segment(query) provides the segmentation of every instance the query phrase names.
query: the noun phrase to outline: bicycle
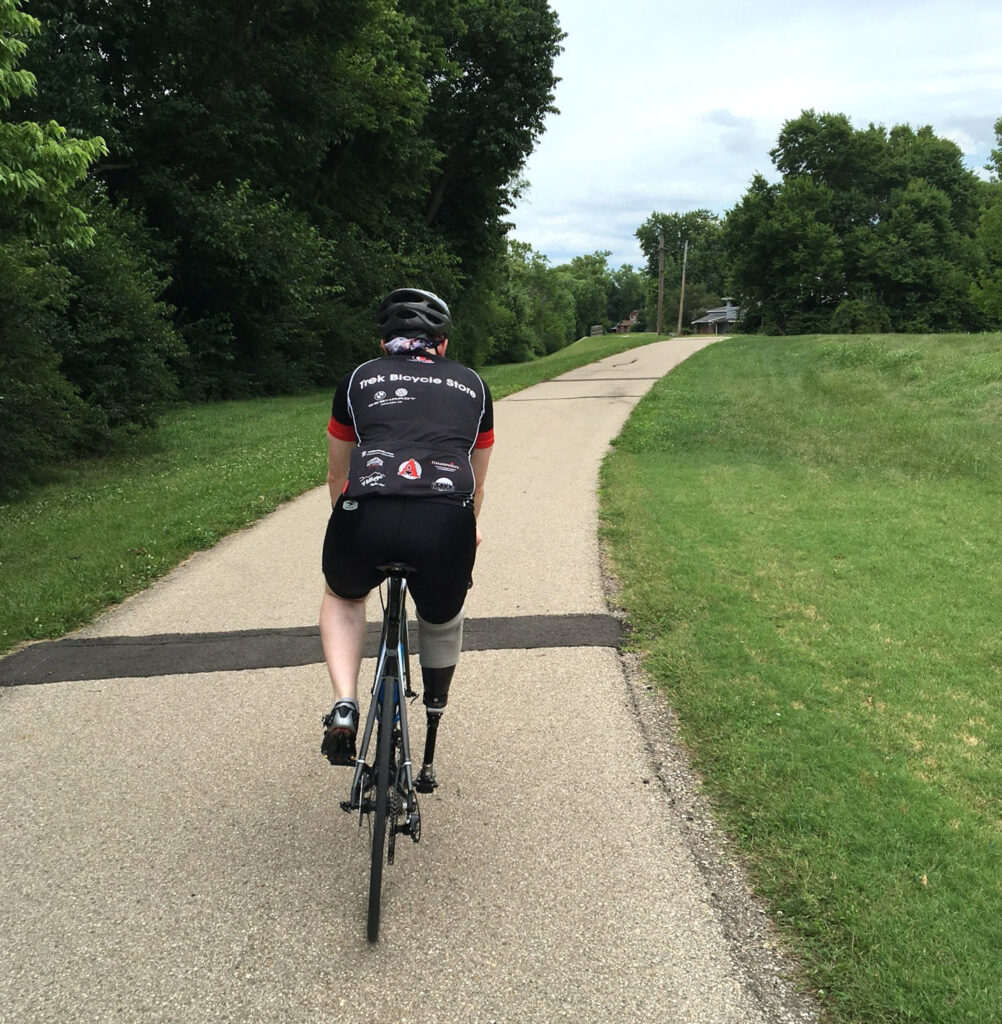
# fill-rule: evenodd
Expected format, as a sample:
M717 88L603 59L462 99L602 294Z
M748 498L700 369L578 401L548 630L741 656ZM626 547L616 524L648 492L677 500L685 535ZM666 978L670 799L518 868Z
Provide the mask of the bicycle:
M417 693L411 689L409 658L410 650L405 607L408 575L416 570L404 563L395 562L377 567L387 574L387 594L371 699L365 729L356 759L355 771L348 800L340 802L346 812L359 811L359 827L371 815L371 857L368 901L367 938L376 943L379 931L384 853L386 865L394 862L397 835L408 835L416 844L421 838L421 819L417 792L432 792L437 785L432 764L438 720L430 721L423 766L416 781L412 775L406 699L416 699ZM376 731L376 753L374 763L369 763L369 750L374 726Z

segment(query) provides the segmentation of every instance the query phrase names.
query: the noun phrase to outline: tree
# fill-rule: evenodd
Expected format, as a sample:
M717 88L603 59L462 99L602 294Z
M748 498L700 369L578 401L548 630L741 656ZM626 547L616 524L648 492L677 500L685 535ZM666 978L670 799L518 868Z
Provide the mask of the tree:
M86 175L88 167L107 149L102 138L69 138L64 128L53 120L41 123L27 121L16 123L0 119L0 238L25 237L38 242L61 244L70 248L89 244L93 236L82 210L71 199L72 188ZM18 70L17 66L28 49L24 36L38 34L40 27L38 20L20 11L21 0L0 0L0 114L9 109L15 99L31 95L36 89L36 77L27 70Z
M446 71L430 83L430 104L423 130L442 155L426 202L426 222L443 233L470 271L475 272L479 261L490 258L507 229L502 220L516 199L518 176L542 131L546 113L555 112L553 64L563 38L556 15L545 0L466 0L460 7L463 28L453 37L449 25L441 35L446 41Z
M976 225L981 184L964 166L959 147L925 127L915 130L906 125L854 129L846 115L806 111L784 125L771 156L783 179L773 186L757 175L742 201L727 214L724 234L747 321L781 332L816 330L866 323L889 323L893 330L936 330L977 329L982 321L967 292L979 258L971 237Z
M411 279L449 294L455 312L457 349L473 362L484 354L478 334L463 331L482 306L485 283L497 279L504 253L505 214L516 191L517 175L540 132L553 98L553 62L562 36L546 0L360 0L331 12L331 0L262 0L253 4L205 4L192 0L33 0L47 31L33 59L46 70L44 89L31 105L31 115L72 109L82 130L101 130L112 151L97 169L114 205L124 200L167 244L171 287L167 295L193 356L180 364L188 393L214 395L277 390L332 378L354 357L377 295ZM245 227L252 222L265 231L269 264L247 252ZM217 234L210 238L190 220L195 211ZM293 307L316 302L315 316ZM292 333L282 349L279 335L289 327ZM244 317L232 304L247 302Z
M185 347L170 323L170 309L161 297L166 285L164 265L149 254L153 245L141 221L124 206L113 207L99 190L86 198L85 208L94 236L93 245L60 253L59 263L68 273L68 302L53 340L60 356L60 368L87 406L87 415L80 420L82 446L95 451L106 448L117 431L153 428L161 411L178 396L174 368L184 357Z
M994 123L998 147L992 150L991 159L987 168L992 173L992 183L986 187L985 198L976 233L976 240L982 254L982 263L971 286L970 297L980 311L996 325L1002 324L1002 180L1002 117Z
M893 191L880 220L874 227L854 239L854 274L857 280L865 281L887 310L893 330L917 332L969 329L977 323L969 297L973 247L969 238L954 227L951 221L952 204L947 194L924 178L912 178L904 187Z
M744 304L750 311L745 318L749 326L761 326L771 333L798 333L830 329L829 315L844 294L841 245L830 221L833 193L827 186L816 184L806 177L795 177L781 185L771 185L760 175L756 175L745 197L728 215L724 229L725 242L732 257L732 269Z
M719 218L709 210L700 209L681 213L654 212L637 230L636 235L647 261L647 305L649 310L655 309L659 268L659 237L664 239L664 320L667 325L677 323L685 245L688 241L688 254L686 264L686 289L683 321L686 325L718 304L729 290L729 275L728 259Z
M611 325L628 318L635 310L641 314L641 323L646 326L646 276L634 269L632 265L625 264L610 273L611 281L607 311L607 320Z
M571 281L563 270L551 267L544 255L535 252L529 244L510 240L503 279L494 283L492 290L495 300L481 317L481 324L490 334L489 362L502 363L522 361L555 351L574 340L575 297Z
M19 10L19 0L0 0L0 293L4 298L4 314L0 321L0 472L1 488L7 492L27 480L40 461L54 456L63 444L72 443L82 404L60 369L59 357L52 345L69 297L68 274L53 261L50 249L59 245L74 250L91 244L94 235L81 208L73 202L72 190L104 148L102 139L71 139L58 123L10 122L3 117L13 101L35 89L35 76L17 67L27 50L25 37L39 32L38 21Z
M992 181L997 183L1002 177L1002 116L995 122L994 129L998 146L991 151L989 162L985 169L990 170L992 177Z
M566 282L574 299L574 339L589 335L591 326L598 325L609 326L608 309L613 283L608 264L609 251L598 251L591 254L575 257L567 264L562 265L556 269Z

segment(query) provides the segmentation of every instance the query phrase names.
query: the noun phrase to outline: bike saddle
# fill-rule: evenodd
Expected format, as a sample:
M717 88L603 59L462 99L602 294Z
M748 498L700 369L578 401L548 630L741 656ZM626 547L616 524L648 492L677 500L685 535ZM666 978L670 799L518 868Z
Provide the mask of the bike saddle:
M406 577L417 572L415 568L404 562L390 562L376 566L377 570L384 573L388 576Z

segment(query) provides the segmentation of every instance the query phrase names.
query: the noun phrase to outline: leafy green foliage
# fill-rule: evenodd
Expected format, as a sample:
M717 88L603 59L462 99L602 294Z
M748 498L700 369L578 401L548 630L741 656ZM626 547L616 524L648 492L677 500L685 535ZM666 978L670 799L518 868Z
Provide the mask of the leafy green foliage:
M885 306L874 301L865 299L844 299L836 308L831 321L831 328L835 333L846 334L873 334L886 333L891 330L890 316Z
M974 236L983 184L963 166L960 148L924 127L916 131L906 125L854 129L846 116L807 111L784 125L771 157L783 180L773 185L757 174L742 200L727 215L723 235L748 325L774 333L803 333L851 324L858 318L843 316L833 322L833 314L846 300L885 310L891 329L901 331L979 329L984 322L967 293L979 259Z
M66 130L54 121L39 124L29 121L17 123L0 118L0 240L24 235L37 242L57 242L68 247L88 244L92 238L82 211L69 200L72 187L84 177L90 164L106 150L103 139L75 139L67 137ZM29 96L35 91L35 77L27 70L16 68L28 49L23 36L37 34L40 28L38 20L19 11L20 0L0 0L0 116L10 108L14 100Z
M300 390L317 381L324 326L331 317L332 278L329 246L303 214L288 204L255 191L247 181L228 189L220 184L207 193L165 180L162 193L172 197L172 217L169 223L175 242L173 269L178 276L168 293L171 303L180 308L181 332L188 342L188 355L182 370L189 397L217 397Z
M403 284L419 284L447 295L455 315L454 352L476 365L491 356L492 332L512 335L502 343L526 356L564 344L562 300L537 293L524 312L544 325L516 342L521 298L496 293L508 276L504 218L517 192L518 176L553 104L553 62L563 36L547 0L366 0L333 8L327 0L273 0L205 5L194 0L33 0L30 18L14 0L0 1L0 104L15 120L0 122L0 237L53 246L50 298L36 303L34 321L53 318L34 344L49 354L35 361L70 379L84 403L77 433L62 437L69 447L109 445L120 428L147 428L173 393L200 399L280 393L334 380L373 345L372 312L382 294ZM21 246L5 266L21 282L41 258Z
M614 272L607 264L608 251L574 258L569 264L552 267L546 258L524 243L513 241L508 245L508 257L479 310L479 323L488 336L489 363L517 362L553 353L577 339L588 335L591 325L611 326L628 317L633 310L643 310L643 277L626 264Z
M86 410L60 369L59 357L50 341L61 328L61 316L68 299L69 275L50 260L47 249L23 240L0 244L0 293L3 297L3 315L0 322L0 493L12 491L35 476L39 463L56 458L75 435L77 423Z
M995 124L996 136L1000 146L992 151L992 159L988 168L992 173L994 181L985 189L985 198L976 235L976 239L984 259L971 286L971 300L993 323L1002 323L1002 183L999 179L1002 168L1002 117Z
M699 209L682 213L664 213L655 211L635 232L647 262L647 278L646 301L652 323L656 316L660 237L664 246L664 326L677 324L685 244L689 243L686 264L686 288L682 322L686 325L709 309L720 305L730 288L729 265L719 218L709 210Z
M802 333L827 327L827 309L837 303L844 293L843 252L839 239L829 220L834 195L830 188L807 177L796 177L781 185L769 185L761 175L756 175L745 197L728 215L724 235L732 253L734 278L743 289L742 301L751 308L746 314L746 323L752 327L756 318L768 331Z
M54 457L80 437L78 424L86 410L63 373L54 341L64 326L62 315L69 300L70 277L52 258L51 247L71 251L92 244L94 235L81 208L73 202L73 190L91 162L105 149L101 139L70 139L60 124L8 121L5 114L14 100L31 94L35 87L34 75L16 67L27 51L25 36L39 32L38 21L20 11L18 0L0 0L0 293L5 299L0 325L0 489L11 490L31 478L40 462Z
M149 255L153 244L142 224L124 205L113 207L100 193L89 197L85 207L94 242L86 249L68 250L59 259L69 274L69 302L55 339L62 371L84 401L89 411L80 421L80 445L88 450L102 450L119 429L149 429L155 425L158 414L178 396L173 367L184 354L184 345L169 323L169 308L160 297L165 287L164 268Z

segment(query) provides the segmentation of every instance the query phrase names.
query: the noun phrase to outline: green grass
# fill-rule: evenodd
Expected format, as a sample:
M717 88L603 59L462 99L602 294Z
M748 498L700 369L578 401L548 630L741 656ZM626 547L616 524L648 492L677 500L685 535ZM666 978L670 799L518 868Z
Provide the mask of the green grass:
M755 883L802 951L808 983L821 993L833 1022L1002 1022L1002 915L1002 626L1002 519L1002 335L921 337L734 339L706 348L657 385L639 407L603 468L603 533L620 579L634 643L680 717L684 735L723 821L747 855Z
M149 585L193 552L210 547L224 535L250 524L280 504L323 482L326 474L325 429L330 409L329 391L302 396L187 407L171 412L156 431L102 460L75 463L59 468L52 482L0 507L0 653L27 641L58 636L94 618L100 611ZM483 373L498 398L591 361L655 340L653 334L586 338L555 354L530 363L490 368Z
M0 651L26 640L57 636L87 621L108 606L145 587L195 551L209 547L226 534L244 526L324 479L326 454L324 435L331 397L318 394L307 397L231 402L178 409L169 414L156 432L112 458L62 467L57 480L0 509L0 571L5 582L0 593Z

